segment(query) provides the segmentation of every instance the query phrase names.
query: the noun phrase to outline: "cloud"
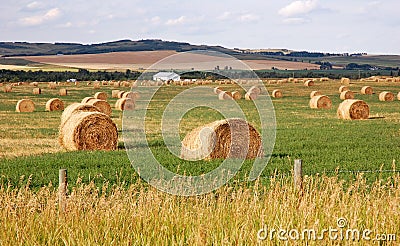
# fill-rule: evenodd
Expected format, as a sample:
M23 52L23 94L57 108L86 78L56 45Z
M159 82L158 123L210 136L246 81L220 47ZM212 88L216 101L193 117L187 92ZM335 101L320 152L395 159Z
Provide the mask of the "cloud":
M33 26L42 24L48 21L54 20L55 19L61 15L61 11L57 8L53 8L48 11L43 15L40 15L22 18L20 19L20 23L25 26Z
M159 16L155 16L151 18L150 21L151 23L156 25L160 23L161 22L161 18Z
M185 16L180 16L179 18L175 19L171 19L167 20L165 24L171 26L185 23L187 19Z
M226 11L224 12L216 18L219 20L226 20L231 17L231 12Z
M286 17L290 17L302 15L307 14L314 10L318 7L318 0L307 0L303 1L295 1L284 7L279 10L279 15Z
M242 22L250 22L255 21L260 19L260 17L256 15L252 14L244 14L240 16L239 16L238 20Z
M292 17L294 18L287 18L283 20L283 23L288 24L302 24L310 22L310 20L306 18Z
M28 10L34 10L43 9L45 5L43 3L36 1L29 3L24 7Z

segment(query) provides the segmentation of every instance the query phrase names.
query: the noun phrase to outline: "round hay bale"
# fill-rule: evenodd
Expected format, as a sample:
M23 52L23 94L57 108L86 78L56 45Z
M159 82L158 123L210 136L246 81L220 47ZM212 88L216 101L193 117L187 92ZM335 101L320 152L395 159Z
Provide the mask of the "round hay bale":
M182 142L181 157L187 159L212 159L239 158L252 159L263 156L262 144L260 135L254 127L242 119L231 118L223 120L216 121L197 128L188 133Z
M105 100L93 99L94 100L89 100L89 102L87 104L97 107L101 110L99 111L109 116L112 114L112 109L109 103L106 101Z
M22 99L18 101L16 105L16 112L33 112L35 109L35 105L33 101L29 99Z
M92 105L85 104L79 103L74 103L66 107L61 116L61 121L60 128L63 127L63 126L68 119L74 114L81 112L101 112L99 108Z
M57 84L54 82L49 82L48 86L50 90L51 89L56 89L57 88Z
M304 82L304 86L310 87L308 86L314 86L315 84L313 80L308 80Z
M103 92L97 92L96 94L95 92L94 98L101 100L105 100L106 101L108 97L107 93Z
M110 117L102 113L96 112L77 112L68 119L60 130L60 134L59 137L62 142L62 146L66 149L71 151L76 150L113 150L117 149L118 143L118 132L115 124Z
M354 99L354 92L347 90L349 91L343 91L340 95L340 99L343 100L350 99Z
M125 92L124 91L120 91L117 95L117 98L122 98Z
M47 111L60 111L64 110L64 102L61 100L57 98L52 98L46 102L45 109Z
M314 96L318 96L322 95L322 93L318 91L312 91L310 94L310 98L313 98Z
M372 95L373 93L373 88L369 86L365 86L361 88L361 94L366 95Z
M77 81L73 83L75 84L74 85L78 87L79 86L79 82Z
M101 84L103 86L108 86L109 82L107 81L102 81Z
M115 88L119 88L121 86L121 82L119 81L115 82L114 81L113 87Z
M245 100L256 100L259 94L258 94L254 92L247 92L245 95Z
M38 95L42 93L40 92L42 92L40 88L34 88L33 90L33 94Z
M3 89L3 90L5 93L9 93L12 92L12 86L10 85L6 85Z
M277 98L282 98L283 96L283 94L281 90L277 89L275 90L273 90L272 93L272 97Z
M218 94L217 95L222 91L222 88L218 86L219 87L215 87L213 90L214 94Z
M240 100L242 98L242 94L238 91L234 91L233 93L232 91L232 98L235 100Z
M400 100L400 91L397 95L397 99Z
M341 84L345 85L349 85L350 83L350 79L348 78L343 77L342 79L341 77Z
M218 95L219 100L232 100L233 98L232 99L232 94L229 92L225 91L221 91Z
M309 104L310 108L315 109L331 109L332 105L331 99L328 96L324 95L319 95L311 98Z
M40 84L38 82L32 82L31 85L36 87ZM22 84L21 83L21 85L22 85Z
M133 99L129 98L120 98L122 99L118 99L115 104L115 109L120 110L118 111L130 110L134 110L135 106L135 101Z
M247 91L251 93L256 93L258 96L261 92L261 89L260 88L256 86L253 86Z
M136 81L132 84L132 88L137 88L138 86L138 81ZM168 85L172 84L171 83L170 79L168 82Z
M129 98L135 101L140 98L140 96L139 92L136 92L131 91L123 93L122 97L120 98Z
M123 84L124 87L131 87L131 83L127 81L124 81Z
M121 91L119 90L112 90L112 98L118 98L118 93Z
M369 117L369 108L368 104L361 100L351 99L349 99L344 101L340 104L338 108L337 115L339 119L355 120L364 119L368 119Z
M59 95L62 96L67 96L68 94L68 93L67 89L63 88L59 90Z
M345 91L349 91L349 87L347 86L340 86L339 89L339 93L341 93Z
M96 89L100 89L100 82L94 82L93 84L93 88Z
M392 92L384 91L383 93L382 91L379 95L379 100L382 101L393 101L394 99L394 94Z
M90 102L88 101L94 100L98 100L96 98L92 97L86 97L82 99L81 103L86 104Z

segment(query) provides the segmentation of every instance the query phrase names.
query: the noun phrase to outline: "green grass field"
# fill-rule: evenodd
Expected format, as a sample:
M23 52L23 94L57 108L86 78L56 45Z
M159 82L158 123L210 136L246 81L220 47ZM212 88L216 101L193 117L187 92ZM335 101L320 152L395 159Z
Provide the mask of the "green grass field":
M273 100L277 122L276 141L272 156L260 179L249 183L246 178L251 167L251 161L246 161L239 173L227 184L208 194L186 197L167 194L151 187L141 179L130 164L122 139L122 113L114 110L111 117L119 129L119 149L115 151L65 151L59 146L57 141L61 112L45 112L45 103L50 98L59 97L68 105L101 90L111 95L112 86L104 86L98 91L83 83L79 86L61 85L55 90L47 89L47 83L39 84L43 90L41 95L32 95L33 86L16 86L11 93L0 93L0 245L288 245L398 245L400 217L400 174L378 170L400 170L396 165L400 156L400 115L399 111L400 101L378 102L378 93L385 90L400 92L400 83L362 83L353 80L350 89L358 93L363 85L371 85L375 91L374 95L364 96L357 93L356 97L364 100L370 105L371 119L360 121L344 121L336 118L336 109L340 102L338 90L340 81L318 82L312 87L296 84L267 85L268 91L279 88L285 93L283 98ZM169 153L164 144L159 129L162 112L170 97L189 87L171 86L160 90L150 105L146 123L149 145L157 159L168 169L179 173L196 175L204 173L218 166L222 160L189 162L183 161ZM222 118L218 112L203 107L187 112L180 123L179 135L182 139L192 128ZM332 110L313 110L308 107L309 95L312 90L318 90L329 96L333 102ZM303 159L304 178L301 187L294 186L291 169L295 158ZM30 98L36 103L36 111L32 113L15 113L15 105L20 98ZM61 199L58 189L58 172L60 168L67 168L69 181L67 195ZM252 102L241 99L240 104L250 122L258 129L260 125ZM318 239L299 236L289 232L299 232L312 230L318 233ZM331 238L325 230L341 230L343 237ZM367 236L359 235L348 236L347 231L353 231L370 232ZM68 88L68 96L58 97L59 88ZM227 90L236 89L234 85L223 85ZM286 230L285 235L278 234L276 230ZM344 228L339 225L338 220L345 221ZM215 104L224 103L215 97ZM353 173L360 170L375 172ZM116 99L109 99L112 106ZM119 90L130 90L126 87Z
M374 172L381 169L385 170L400 169L394 165L400 158L400 111L400 101L380 102L377 95L381 91L388 90L397 94L400 89L400 83L364 83L353 81L349 88L357 93L356 98L366 101L370 107L372 119L361 121L346 121L337 119L336 110L340 102L338 91L339 81L319 82L313 87L306 87L300 84L265 85L268 91L279 88L284 92L284 98L272 99L275 109L277 127L275 147L268 164L261 177L266 181L273 175L291 176L291 171L294 159L301 158L304 163L304 175L328 174L332 176L339 172L339 177L349 181L357 175L351 171L366 171L365 176L370 183L378 177L389 177L391 172ZM43 89L42 95L32 95L32 86L15 87L12 93L0 93L1 134L0 161L1 182L19 186L22 178L31 176L31 185L38 188L51 182L57 183L58 168L68 168L70 182L74 183L80 177L85 183L94 180L99 186L105 181L113 183L124 182L128 185L136 181L138 176L130 164L121 139L117 151L108 152L98 151L88 151L66 152L59 147L57 141L60 112L45 112L44 105L49 98L58 97L58 88L67 88L69 95L61 98L67 105L92 95L98 90L109 93L109 103L113 106L116 100L111 98L112 86L104 86L99 90L82 84L78 87L61 84L56 90L49 90L45 82L39 86ZM149 144L159 161L170 170L193 175L197 175L207 172L220 164L221 160L192 162L182 160L170 154L164 145L159 129L160 119L164 107L171 96L188 87L173 86L161 89L156 102L149 112L148 132ZM218 113L201 107L185 115L181 125L181 138L197 126L222 118ZM311 90L318 90L329 96L333 102L333 108L329 110L311 110L308 105ZM35 113L15 113L16 102L22 98L30 98L36 103ZM259 128L256 111L250 101L240 100L239 104L246 112L249 122ZM247 161L233 182L245 182L251 166L252 161ZM112 116L118 127L121 138L122 112L114 110ZM365 85L374 87L375 95L359 95L360 88ZM238 89L231 85L223 85L229 90ZM130 88L118 88L125 91Z

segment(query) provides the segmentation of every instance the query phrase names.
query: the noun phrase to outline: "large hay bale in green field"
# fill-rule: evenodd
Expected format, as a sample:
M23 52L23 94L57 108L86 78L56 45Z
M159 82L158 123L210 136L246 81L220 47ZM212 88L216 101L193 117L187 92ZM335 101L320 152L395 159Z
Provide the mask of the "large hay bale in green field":
M47 111L60 111L64 110L64 102L61 100L57 98L52 98L46 102L45 109Z
M369 86L365 86L361 88L361 94L366 95L372 95L373 93L373 88Z
M107 101L103 100L95 99L94 100L90 100L87 104L97 107L101 110L99 111L109 116L112 114L112 109L110 105Z
M35 109L35 105L33 101L29 99L22 99L18 101L16 105L16 112L33 112Z
M349 90L345 91L343 91L340 95L340 99L343 100L350 99L354 99L354 92L353 92Z
M74 114L68 119L60 130L60 134L59 138L61 141L64 148L68 150L115 150L118 146L118 132L115 124L110 117L102 113L96 112L79 112Z
M384 91L385 92L381 92L379 95L379 100L382 101L394 101L394 97L395 97L393 93L392 92Z
M185 159L195 160L196 159L213 159L238 158L253 159L257 157L261 157L263 154L262 144L260 135L255 128L244 120L242 119L232 118L213 122L197 128L188 133L182 142L181 157Z
M310 108L315 109L331 109L332 105L332 101L331 100L328 96L324 95L319 95L311 98L309 104Z
M355 120L364 119L368 119L369 117L369 112L370 112L368 104L361 100L351 99L347 99L349 100L344 100L339 106L338 108L337 115L339 119Z

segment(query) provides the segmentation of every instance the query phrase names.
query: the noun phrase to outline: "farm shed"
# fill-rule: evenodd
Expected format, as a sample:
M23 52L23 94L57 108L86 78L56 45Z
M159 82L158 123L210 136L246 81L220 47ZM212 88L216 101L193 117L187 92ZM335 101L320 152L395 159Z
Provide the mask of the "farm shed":
M156 81L169 81L167 80L179 81L180 79L180 75L179 75L174 72L158 72L157 74L153 75L153 80Z

